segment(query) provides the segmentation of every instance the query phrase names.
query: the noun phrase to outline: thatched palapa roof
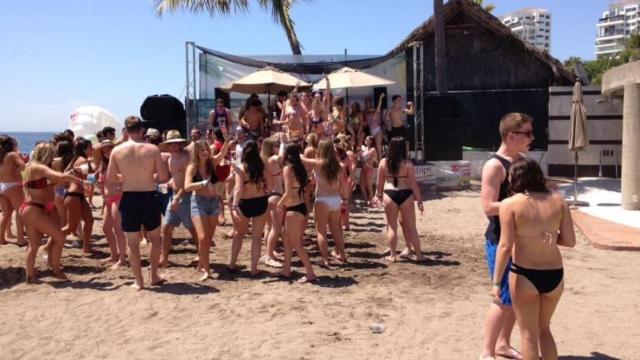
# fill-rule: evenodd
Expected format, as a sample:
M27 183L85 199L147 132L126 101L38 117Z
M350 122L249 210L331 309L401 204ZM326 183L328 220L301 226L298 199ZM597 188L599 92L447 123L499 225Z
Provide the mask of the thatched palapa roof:
M561 79L573 83L575 80L575 75L566 69L564 67L560 61L553 57L546 51L540 50L528 42L521 39L517 36L497 18L477 4L470 0L449 0L444 6L445 30L452 28L447 25L450 20L461 15L471 20L475 25L483 28L508 41L517 42L521 43L525 51L529 52L536 58L550 68L557 79ZM413 42L420 41L428 36L433 36L435 22L433 16L413 30L413 31L396 47L386 54L386 56L392 56L405 51L410 47Z

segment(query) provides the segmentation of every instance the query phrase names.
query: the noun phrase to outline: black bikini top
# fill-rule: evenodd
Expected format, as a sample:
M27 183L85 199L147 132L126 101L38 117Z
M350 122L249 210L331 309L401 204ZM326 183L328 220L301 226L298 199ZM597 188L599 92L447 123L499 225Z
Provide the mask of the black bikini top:
M42 178L25 182L25 186L28 188L33 189L43 189L47 187L48 186L48 182L46 178L42 176Z
M212 184L216 184L219 180L216 172L214 171L210 173L209 180ZM193 182L197 182L202 181L204 180L202 176L201 177L200 172L201 171L197 170L195 175L193 176L192 181Z

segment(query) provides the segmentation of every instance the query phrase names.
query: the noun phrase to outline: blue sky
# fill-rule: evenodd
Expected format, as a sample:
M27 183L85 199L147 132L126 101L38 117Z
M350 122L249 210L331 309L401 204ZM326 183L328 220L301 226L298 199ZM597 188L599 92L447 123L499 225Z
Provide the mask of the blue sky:
M98 105L110 110L121 119L130 114L138 114L141 102L150 94L168 93L180 98L184 96L184 42L190 40L207 47L234 54L247 55L290 54L290 49L284 33L273 23L269 14L257 8L244 15L216 18L179 12L158 18L154 13L151 0L121 0L101 1L79 0L49 1L7 1L0 14L0 131L58 131L67 127L70 112L79 105ZM300 2L292 12L305 54L341 54L346 47L350 54L383 54L395 46L410 32L432 14L432 1L428 0L314 0ZM588 59L593 58L593 46L596 31L595 24L609 2L605 0L493 0L496 16L524 7L542 7L552 11L552 55L563 60L573 55Z

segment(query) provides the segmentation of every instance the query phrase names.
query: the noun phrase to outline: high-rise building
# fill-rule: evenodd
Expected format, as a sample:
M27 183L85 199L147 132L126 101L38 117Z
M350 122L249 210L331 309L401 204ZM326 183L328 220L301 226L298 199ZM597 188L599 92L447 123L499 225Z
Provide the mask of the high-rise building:
M551 44L551 14L547 9L528 8L524 8L500 17L501 21L512 30L512 32L523 40L533 44L536 48L549 52Z
M597 31L595 46L595 51L596 57L613 57L624 50L624 40L628 38L639 31L640 5L640 0L627 0L625 1L620 1L610 4L608 10L604 12L596 25Z

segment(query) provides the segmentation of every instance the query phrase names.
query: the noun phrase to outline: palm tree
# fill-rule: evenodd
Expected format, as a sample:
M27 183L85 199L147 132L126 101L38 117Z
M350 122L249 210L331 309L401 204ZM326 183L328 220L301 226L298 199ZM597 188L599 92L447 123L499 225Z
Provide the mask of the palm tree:
M249 0L154 0L154 7L157 15L160 16L167 12L174 12L179 9L186 10L195 14L207 13L212 17L219 15L229 15L232 9L235 12L247 12L249 5ZM295 24L290 15L290 8L300 0L257 0L260 7L266 10L270 10L274 22L283 27L289 42L293 55L301 55L301 45L298 39L294 28Z
M442 94L447 92L446 75L446 58L445 35L445 24L443 0L434 0L434 30L435 36L434 57L434 64L436 92Z
M484 10L491 13L495 10L495 5L493 4L486 4L488 5L484 6ZM481 8L484 4L484 0L473 0L473 2L481 6Z

